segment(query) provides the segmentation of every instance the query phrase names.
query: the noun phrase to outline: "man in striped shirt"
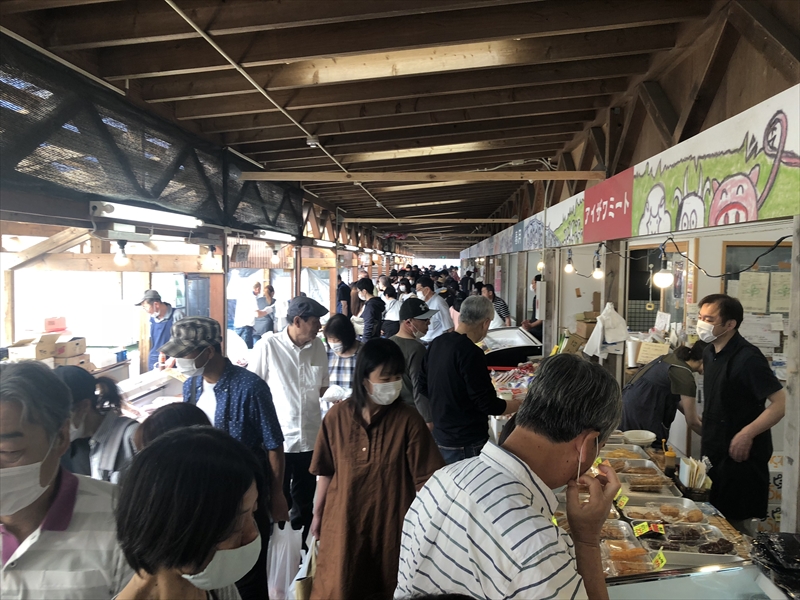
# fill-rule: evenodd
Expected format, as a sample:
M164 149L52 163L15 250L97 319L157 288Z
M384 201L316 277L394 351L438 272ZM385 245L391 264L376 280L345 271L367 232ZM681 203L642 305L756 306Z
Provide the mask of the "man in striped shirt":
M600 532L620 483L612 469L600 466L603 476L598 479L583 475L592 465L601 447L622 417L619 384L601 366L564 353L544 360L516 418L517 425L502 447L487 443L480 456L440 468L419 492L404 521L396 598L419 593L460 593L479 598L608 598L601 562ZM567 512L572 538L552 522L557 503L553 489L567 485ZM589 485L589 501L582 505L578 496L578 483Z
M113 509L114 485L71 473L59 465L60 458L70 444L70 391L43 363L28 361L23 363L0 365L0 570L0 595L4 599L90 600L111 598L129 581L133 574L117 541Z
M481 294L491 300L494 306L496 314L496 317L492 324L491 329L504 326L509 327L511 326L511 322L510 311L506 302L501 298L495 294L494 286L491 284L485 284L482 289Z

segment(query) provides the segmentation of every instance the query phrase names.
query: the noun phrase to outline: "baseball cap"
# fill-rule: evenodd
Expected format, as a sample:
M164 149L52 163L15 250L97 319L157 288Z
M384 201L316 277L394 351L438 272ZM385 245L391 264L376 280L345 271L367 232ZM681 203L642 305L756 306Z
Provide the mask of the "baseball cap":
M316 301L311 298L299 296L290 301L288 308L287 317L290 322L296 317L306 318L311 317L321 317L325 315L330 311Z
M418 298L413 298L413 297L404 301L399 312L399 319L402 321L408 319L417 319L426 320L431 318L435 313L440 312L436 309L430 309L427 304Z
M160 294L155 290L146 290L141 301L135 304L139 306L146 302L151 303L154 301L162 302Z
M173 324L169 341L158 350L166 355L175 358L182 358L195 351L200 350L220 344L222 340L220 325L216 320L206 317L187 317Z

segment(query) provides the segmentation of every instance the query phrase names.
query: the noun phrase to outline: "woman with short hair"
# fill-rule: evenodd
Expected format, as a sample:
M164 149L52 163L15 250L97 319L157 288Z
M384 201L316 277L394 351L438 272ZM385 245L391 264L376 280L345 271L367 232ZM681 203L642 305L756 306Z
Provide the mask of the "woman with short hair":
M262 543L254 516L258 503L269 501L262 492L264 479L258 462L248 448L224 432L210 427L195 426L178 429L159 436L135 457L120 487L116 517L118 538L126 559L136 573L115 599L120 600L148 599L161 600L238 600L240 596L234 584L249 572L258 558Z
M363 344L356 337L356 331L351 321L344 314L335 314L330 317L323 329L323 334L325 338L331 386L338 386L346 390L349 396L352 389L352 381L358 353ZM323 418L335 402L320 400Z
M320 542L318 563L311 598L391 598L396 586L403 519L417 492L444 462L424 421L415 408L397 400L401 391L405 361L401 350L393 341L378 338L366 342L357 357L352 397L333 406L323 421L309 470L319 477L311 532Z

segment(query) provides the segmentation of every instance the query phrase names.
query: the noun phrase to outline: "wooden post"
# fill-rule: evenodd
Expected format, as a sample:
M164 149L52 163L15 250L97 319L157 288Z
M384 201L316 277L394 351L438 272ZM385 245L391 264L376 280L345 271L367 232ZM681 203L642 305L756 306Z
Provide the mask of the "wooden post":
M613 241L606 244L605 264L604 303L611 302L619 315L626 315L627 292L628 282L628 263L619 254L627 255L629 245L624 241ZM625 360L623 355L609 354L607 359L603 360L603 365L617 380L622 387ZM605 303L600 307L603 311Z
M141 310L140 317L139 343L140 361L140 373L146 373L148 369L148 357L150 350L150 318L144 310ZM145 290L151 289L151 273L140 273L141 278L140 285L142 296Z
M5 346L12 344L15 340L15 318L14 295L14 271L7 270L3 272L3 283L2 306L3 318L2 345Z
M784 446L783 489L781 511L781 532L800 533L800 456L800 291L800 227L800 216L795 215L793 219L792 266L792 290L789 324L789 329L786 333L785 349L787 365L786 398L786 411L784 419Z
M545 264L545 268L542 273L542 278L545 283L545 317L543 325L543 356L548 356L553 348L558 342L560 317L558 311L559 304L556 299L560 297L560 261L556 260L560 250L551 248L543 250L543 260Z
M527 317L526 292L528 289L528 251L518 252L518 267L516 277L517 284L516 295L516 314L515 316L517 325L520 325Z

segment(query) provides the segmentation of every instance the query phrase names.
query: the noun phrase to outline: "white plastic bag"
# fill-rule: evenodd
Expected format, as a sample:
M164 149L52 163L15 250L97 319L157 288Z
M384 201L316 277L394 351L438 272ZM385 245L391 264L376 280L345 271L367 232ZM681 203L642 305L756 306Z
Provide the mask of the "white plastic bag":
M316 572L316 568L318 549L318 542L311 534L306 542L309 549L304 555L303 561L298 573L294 580L290 589L290 598L297 600L308 600L310 597L314 579Z
M290 587L298 571L301 562L302 530L294 530L290 523L286 523L283 529L278 528L277 524L273 525L269 543L267 558L268 589L270 600L284 600L290 598L289 593Z
M598 323L602 323L605 342L609 344L620 342L624 342L628 338L627 323L615 310L612 302L608 302L598 319Z

